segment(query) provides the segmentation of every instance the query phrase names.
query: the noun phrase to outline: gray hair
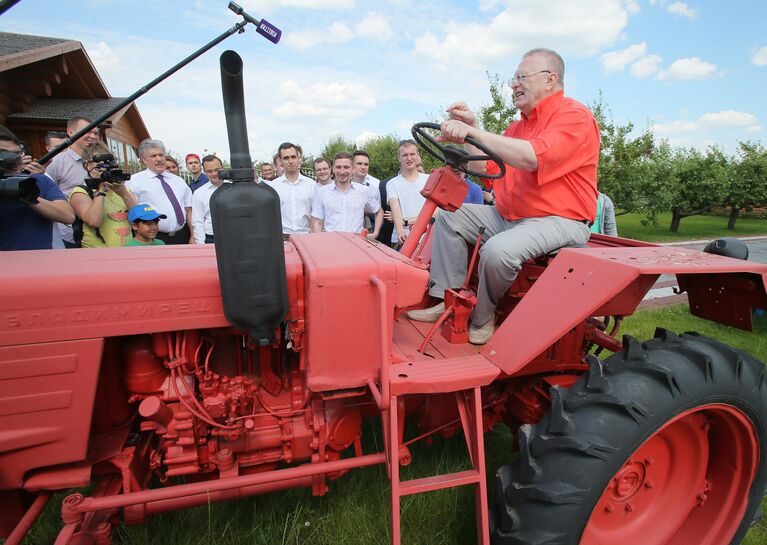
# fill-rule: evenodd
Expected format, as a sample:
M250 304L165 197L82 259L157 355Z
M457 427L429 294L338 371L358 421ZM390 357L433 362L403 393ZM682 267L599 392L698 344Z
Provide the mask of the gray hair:
M148 150L153 149L161 149L164 155L166 151L165 147L162 141L151 139L145 139L140 143L139 148L139 157L143 157Z
M565 68L563 59L558 53L550 49L544 48L535 48L527 52L522 56L525 58L535 55L540 55L545 57L550 64L549 66L552 70L552 72L557 74L560 85L564 85L564 80Z

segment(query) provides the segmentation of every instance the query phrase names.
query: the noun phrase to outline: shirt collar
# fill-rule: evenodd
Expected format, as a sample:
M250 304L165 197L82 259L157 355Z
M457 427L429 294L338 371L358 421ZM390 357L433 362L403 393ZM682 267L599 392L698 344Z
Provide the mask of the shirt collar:
M280 178L286 183L293 186L297 185L303 181L304 176L299 172L299 174L295 182L291 182L287 177L286 175L281 176Z
M352 181L349 188L343 193L347 193L355 188L355 185L360 186L362 185L357 182ZM334 191L341 191L338 187L335 182L332 183L331 190Z
M539 118L545 115L553 109L559 106L564 99L564 91L561 90L545 98L538 103L528 115L521 113L522 117L530 121L534 121Z
M82 157L73 150L72 151L71 147L66 149L65 153L69 154L72 159L76 162L82 162Z

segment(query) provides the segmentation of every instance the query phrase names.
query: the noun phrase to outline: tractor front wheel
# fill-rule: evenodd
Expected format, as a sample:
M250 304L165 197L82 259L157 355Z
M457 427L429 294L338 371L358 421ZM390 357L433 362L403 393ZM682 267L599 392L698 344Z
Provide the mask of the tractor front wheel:
M539 423L519 428L519 459L497 471L499 501L490 518L495 545L602 545L612 543L641 543L645 545L737 545L760 514L759 507L767 478L767 375L763 364L747 354L697 334L676 335L660 328L654 339L641 344L633 338L624 337L624 350L602 362L590 356L590 372L569 389L552 388L552 409Z

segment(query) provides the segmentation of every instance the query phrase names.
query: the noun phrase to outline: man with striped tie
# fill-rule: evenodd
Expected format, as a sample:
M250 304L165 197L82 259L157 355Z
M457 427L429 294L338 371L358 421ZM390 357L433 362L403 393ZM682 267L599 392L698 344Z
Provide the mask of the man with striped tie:
M139 173L132 175L126 186L135 194L138 202L149 204L160 214L168 217L160 220L157 238L168 244L194 244L194 235L192 231L192 191L182 178L166 171L165 150L164 144L158 140L146 139L139 144L139 157L147 168Z

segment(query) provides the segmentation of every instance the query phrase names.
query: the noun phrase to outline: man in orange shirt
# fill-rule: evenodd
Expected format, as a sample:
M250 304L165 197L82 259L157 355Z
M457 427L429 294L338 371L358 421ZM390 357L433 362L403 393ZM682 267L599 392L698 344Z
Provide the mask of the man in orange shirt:
M478 269L477 303L473 311L468 340L475 344L486 344L494 330L495 307L515 278L523 262L563 247L584 245L589 239L589 225L595 219L597 191L597 167L599 156L599 131L596 121L587 107L564 95L564 62L555 51L535 48L524 55L511 82L515 103L522 114L521 119L512 123L501 136L480 130L475 114L463 103L455 103L448 108L449 119L442 124L440 140L462 144L469 135L496 153L508 166L506 176L494 183L495 206L464 205L454 213L440 211L435 222L431 266L431 295L442 300L445 289L460 287L466 275L469 244L473 244L481 227L485 228ZM444 310L444 302L433 307L407 313L412 320L435 321ZM471 163L472 170L498 173L497 164ZM472 154L484 154L469 144L466 149Z

